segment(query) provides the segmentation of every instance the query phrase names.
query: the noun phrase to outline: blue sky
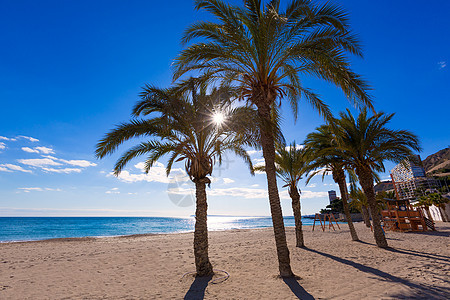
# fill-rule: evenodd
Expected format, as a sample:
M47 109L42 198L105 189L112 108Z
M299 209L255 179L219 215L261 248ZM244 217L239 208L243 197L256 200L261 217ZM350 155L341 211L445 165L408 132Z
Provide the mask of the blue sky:
M194 11L191 1L14 1L0 0L0 24L2 31L0 38L0 216L136 215L141 216L188 216L195 213L189 184L186 180L182 165L176 166L172 178L166 178L159 163L147 177L143 174L138 160L132 162L119 179L109 174L119 153L98 162L93 155L96 142L116 124L129 119L131 109L142 86L149 83L165 87L171 83L171 61L182 48L179 41L185 27L196 20L209 18L205 13ZM411 130L421 138L423 149L422 158L448 146L450 142L448 119L450 87L450 20L447 15L450 8L450 1L366 1L337 1L349 11L353 30L359 34L364 46L364 59L353 59L353 68L372 84L376 110L397 114L391 123L391 128ZM244 164L230 154L222 166L215 170L209 196L209 213L214 214L251 215L270 215L263 175L250 176ZM318 114L302 101L298 120L295 125L287 104L283 110L283 129L288 141L301 142L309 132L322 123ZM326 191L337 187L328 175L323 182L317 177L306 188L301 181L303 214L314 213L327 204ZM350 106L341 91L326 83L306 77L303 83L319 92L336 113ZM285 215L292 215L290 202L286 191L281 191L282 204ZM261 159L261 153L253 153L252 157L256 163ZM386 163L387 171L394 165Z

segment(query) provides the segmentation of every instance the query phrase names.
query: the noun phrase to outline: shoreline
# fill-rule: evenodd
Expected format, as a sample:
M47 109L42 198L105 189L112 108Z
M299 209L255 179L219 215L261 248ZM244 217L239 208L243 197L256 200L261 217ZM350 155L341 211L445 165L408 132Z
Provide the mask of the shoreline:
M28 243L49 242L66 241L70 242L81 241L94 241L98 239L111 238L136 238L150 236L163 235L161 236L167 235L188 234L194 232L194 229L189 231L178 232L156 233L146 233L123 235L97 236L70 237L56 238L43 239L35 240L26 240L4 241L0 241L0 244L17 243ZM269 229L274 227L260 227L258 228L238 228L226 229L208 230L208 233L213 232L220 232L237 231L250 230ZM302 227L309 227L314 226L309 224L307 225L302 225ZM294 228L294 226L285 226L285 228ZM353 223L358 223L357 221Z
M354 224L362 242L352 242L347 226L341 226L341 230L311 231L311 227L305 227L304 233L306 248L295 248L295 231L293 227L286 227L287 238L293 272L301 279L279 279L275 245L271 228L209 231L209 255L214 269L227 271L231 276L223 282L212 283L221 273L207 281L183 275L195 270L192 242L193 233L143 235L71 240L64 239L0 244L0 299L11 299L199 299L318 299L446 299L450 293L450 223L437 222L438 232L410 233L386 232L390 249L377 248L373 239L373 233L362 224Z

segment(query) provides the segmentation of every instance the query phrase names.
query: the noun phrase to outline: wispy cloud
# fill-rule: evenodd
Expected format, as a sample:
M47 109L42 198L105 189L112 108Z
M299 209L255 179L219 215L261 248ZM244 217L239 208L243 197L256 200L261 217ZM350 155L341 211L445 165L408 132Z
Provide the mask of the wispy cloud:
M266 189L256 188L236 187L231 188L214 188L207 191L208 196L220 196L235 197L247 199L261 199L268 198L268 193ZM301 196L302 199L309 199L327 197L329 193L325 192L315 192L307 190L303 190ZM186 188L178 187L176 188L168 189L168 193L171 194L188 195L194 193L194 188ZM280 193L280 199L291 199L286 189L283 189Z
M32 187L27 187L23 188L19 188L17 189L27 193L35 191L37 192L52 191L62 191L62 190L58 188L59 189L50 188Z
M26 152L31 153L39 153L39 150L34 149L27 147L22 147L21 149Z
M149 182L153 182L168 183L173 181L182 182L189 181L187 174L181 169L172 169L170 177L167 177L165 168L163 164L157 161L150 170L148 174L144 173L145 165L143 162L141 162L133 166L141 172L136 174L126 170L122 171L117 178L125 182L130 183L144 181ZM109 173L108 176L112 176Z
M31 153L37 153L50 154L54 154L54 150L52 148L44 147L36 147L32 148L28 147L22 147L21 149L26 152Z
M0 136L0 140L12 141L16 141L16 139L14 138L10 138L2 136Z
M438 62L438 65L439 69L443 69L447 66L447 62L445 61L442 61Z
M223 178L224 185L225 184L229 184L235 182L235 180L228 178Z
M57 161L67 164L80 167L86 167L95 166L98 164L90 162L86 160L68 160L57 158L53 156L44 156L44 157Z
M262 151L260 150L251 150L247 151L247 154L251 156L251 155L262 154Z
M58 166L63 165L51 159L47 158L40 158L38 159L19 159L18 162L22 164L36 167L53 166Z
M27 208L5 207L0 207L0 215L5 216L164 216L171 215L172 211L145 210L140 209L132 210L108 209L83 209L71 208L67 209L55 208Z
M42 171L43 170L47 172L54 173L63 173L67 174L72 173L81 173L82 169L76 168L64 168L58 169L52 168L42 167Z
M0 150L2 150L6 148L6 144L2 142L0 142Z
M39 139L33 138L34 137L24 136L18 136L18 138L21 138L26 139L32 142L39 142Z
M30 170L25 169L22 167L17 165L11 164L1 164L0 167L0 171L10 172L14 171L18 171L26 173L32 173L32 171Z
M113 188L105 192L107 194L120 194L119 188Z

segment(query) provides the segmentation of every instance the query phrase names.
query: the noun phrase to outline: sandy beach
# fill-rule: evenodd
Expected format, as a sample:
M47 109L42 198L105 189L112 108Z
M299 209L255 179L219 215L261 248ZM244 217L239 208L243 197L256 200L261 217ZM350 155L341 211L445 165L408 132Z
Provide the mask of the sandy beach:
M239 230L216 232L210 232L210 257L215 269L227 271L230 276L227 280L219 279L225 274L220 271L211 279L195 279L191 274L183 275L195 270L192 246L193 234L145 235L122 237L51 240L47 241L0 244L0 299L216 299L446 299L450 298L450 225L441 222L437 224L438 232L412 233L387 233L388 242L392 248L387 250L375 247L371 232L361 224L355 225L362 242L352 242L346 225L334 232L317 230L311 232L311 226L305 226L306 249L294 248L295 237L293 228L286 228L293 270L301 279L284 280L277 277L277 266L272 229Z

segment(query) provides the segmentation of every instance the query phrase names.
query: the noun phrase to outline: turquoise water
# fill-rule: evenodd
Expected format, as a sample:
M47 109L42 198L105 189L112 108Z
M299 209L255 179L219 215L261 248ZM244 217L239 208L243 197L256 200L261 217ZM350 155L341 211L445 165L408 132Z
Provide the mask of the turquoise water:
M194 218L139 217L0 217L0 242L42 240L56 238L83 237L91 237L114 236L151 233L153 234L170 233L189 232L194 230ZM209 230L219 230L265 228L273 225L270 217L243 217L221 216L208 216L208 226ZM294 217L285 217L284 221L286 226L294 226ZM304 225L312 225L313 220L309 219L302 219Z

